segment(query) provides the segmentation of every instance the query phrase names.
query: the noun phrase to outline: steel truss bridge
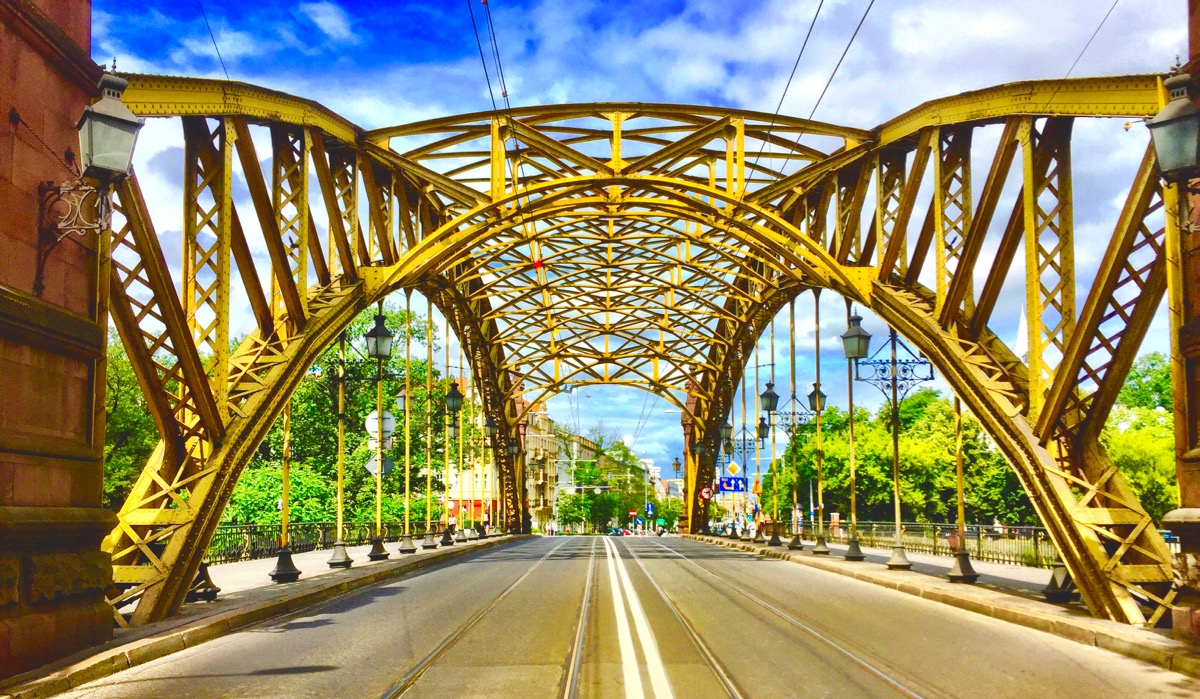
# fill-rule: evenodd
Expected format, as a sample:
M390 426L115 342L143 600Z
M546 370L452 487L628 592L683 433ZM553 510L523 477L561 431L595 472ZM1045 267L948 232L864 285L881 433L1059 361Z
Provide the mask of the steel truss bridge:
M460 338L486 410L501 425L492 445L513 527L522 508L523 457L505 448L529 406L572 384L614 383L648 390L684 410L688 521L698 526L698 484L712 480L722 426L752 347L778 309L807 289L828 289L871 309L924 353L982 424L1017 474L1093 614L1130 623L1156 625L1173 599L1169 549L1097 438L1168 285L1166 242L1178 224L1175 187L1163 187L1148 146L1081 308L1077 298L1071 155L1072 127L1079 119L1149 117L1164 103L1159 75L1012 83L926 103L871 130L721 108L629 103L561 105L476 113L369 131L308 100L234 82L130 74L124 102L141 117L180 117L185 161L182 233L163 234L154 224L136 176L115 192L107 291L110 311L162 436L105 544L114 561L114 608L137 601L128 625L170 616L180 606L240 473L314 360L365 307L400 289L428 295ZM1010 272L1024 288L1030 337L1028 358L1018 357L988 326ZM231 349L230 310L251 307L256 329ZM270 257L269 280L259 278L249 242L260 235ZM244 182L252 206L234 206L234 180ZM184 254L176 275L163 252L179 245Z

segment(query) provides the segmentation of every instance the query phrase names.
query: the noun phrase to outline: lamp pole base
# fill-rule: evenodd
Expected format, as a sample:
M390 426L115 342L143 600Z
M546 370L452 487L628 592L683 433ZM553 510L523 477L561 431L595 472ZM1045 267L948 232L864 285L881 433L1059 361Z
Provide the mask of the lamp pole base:
M749 530L743 527L742 533L737 539L743 542L748 542L752 540L749 534Z
M893 553L891 557L886 563L886 567L891 570L911 570L912 564L906 555L903 545L896 543L893 547Z
M353 562L346 549L346 542L338 540L334 543L332 555L328 562L329 568L350 568Z
M861 561L865 560L865 556L861 550L859 540L857 536L854 536L849 539L848 546L843 558L848 561Z
M737 541L739 538L736 527L730 527L729 533L727 538L732 541Z
M973 584L978 580L979 575L972 567L968 551L964 549L955 553L955 561L951 569L948 574L948 578L951 582L960 583Z
M390 556L389 552L383 547L383 539L380 537L376 537L371 540L372 549L368 553L368 559L372 561L376 561L388 559Z
M449 528L446 528L443 532L440 542L441 546L451 546L455 544L454 538Z
M766 540L762 532L761 528L757 529L754 537L751 541L756 544L760 544L765 543Z
M417 549L413 542L411 534L404 534L401 539L401 543L398 550L402 554L412 554L416 553Z
M779 547L784 545L779 535L777 528L773 527L771 536L767 543L768 546L775 547Z
M815 555L829 555L831 551L827 544L825 534L819 534L816 540L812 553Z
M422 542L421 547L424 549L435 549L438 547L438 543L432 531L427 531Z
M462 529L458 529L455 533L454 538L455 543L463 543L467 542L467 537Z
M786 547L790 550L797 551L804 550L804 545L800 537L800 533L796 531Z
M280 548L277 553L277 563L275 569L268 574L275 583L287 583L296 582L300 576L301 571L294 566L290 549L285 546Z

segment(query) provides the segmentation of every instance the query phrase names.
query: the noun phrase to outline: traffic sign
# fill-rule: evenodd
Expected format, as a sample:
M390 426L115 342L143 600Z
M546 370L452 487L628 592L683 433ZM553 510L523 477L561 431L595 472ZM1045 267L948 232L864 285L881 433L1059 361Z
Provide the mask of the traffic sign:
M730 463L727 467L728 472L732 475L736 475L740 470L736 463Z
M377 453L379 449L378 446L377 441L373 436L368 438L368 450L372 453ZM393 436L388 436L384 438L383 447L386 450L394 447L395 439Z
M719 488L721 492L725 492L744 493L746 490L747 478L725 477L720 477Z
M374 476L377 469L377 456L373 454L364 466L368 472ZM384 463L383 474L385 477L395 466L394 462L386 456L384 456L383 465Z
M660 517L656 520L657 527L658 526L664 526L665 524L665 519Z
M699 493L701 499L706 500L711 500L714 494L712 487L707 485L702 487Z
M395 432L396 426L396 419L394 415L388 411L384 411L383 416L383 433L385 437L390 435ZM369 435L375 436L379 427L378 411L371 411L365 421L365 428Z
M644 525L645 521L642 517L637 517L635 521L636 525L640 526Z
M654 504L649 502L645 503L646 512L646 516L651 518L654 514Z
M633 518L637 516L637 511L635 510L630 510L629 513L629 518Z

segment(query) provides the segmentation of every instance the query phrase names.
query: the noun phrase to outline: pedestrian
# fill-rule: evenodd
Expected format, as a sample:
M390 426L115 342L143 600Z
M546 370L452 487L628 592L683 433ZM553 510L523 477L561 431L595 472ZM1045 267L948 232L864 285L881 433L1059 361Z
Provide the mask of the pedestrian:
M456 528L457 520L454 514L450 514L448 518L448 528L451 534L456 533Z
M482 515L482 520L483 532L485 535L490 534L489 528L490 518L489 514L486 510Z

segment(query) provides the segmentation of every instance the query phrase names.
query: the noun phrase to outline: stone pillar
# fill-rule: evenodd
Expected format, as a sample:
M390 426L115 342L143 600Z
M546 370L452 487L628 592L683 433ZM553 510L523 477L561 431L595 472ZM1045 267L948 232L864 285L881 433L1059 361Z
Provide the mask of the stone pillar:
M1177 233L1167 241L1169 298L1172 336L1172 375L1177 464L1177 478L1180 495L1180 507L1164 516L1162 525L1180 537L1181 550L1174 559L1174 585L1177 595L1172 615L1173 636L1200 645L1200 178L1179 183L1180 220ZM1189 46L1190 59L1183 69L1193 76L1193 95L1197 94L1195 82L1200 75L1200 0L1188 0Z
M96 91L100 70L90 59L90 2L60 2L53 0L0 0L0 175L0 594L0 678L9 677L112 637L113 619L102 592L111 582L111 560L100 548L101 540L116 523L115 516L101 508L103 478L105 355L107 319L107 278L97 235L71 236L45 253L44 290L40 297L33 292L39 252L39 183L73 181L74 176L61 161L79 149L75 125Z

